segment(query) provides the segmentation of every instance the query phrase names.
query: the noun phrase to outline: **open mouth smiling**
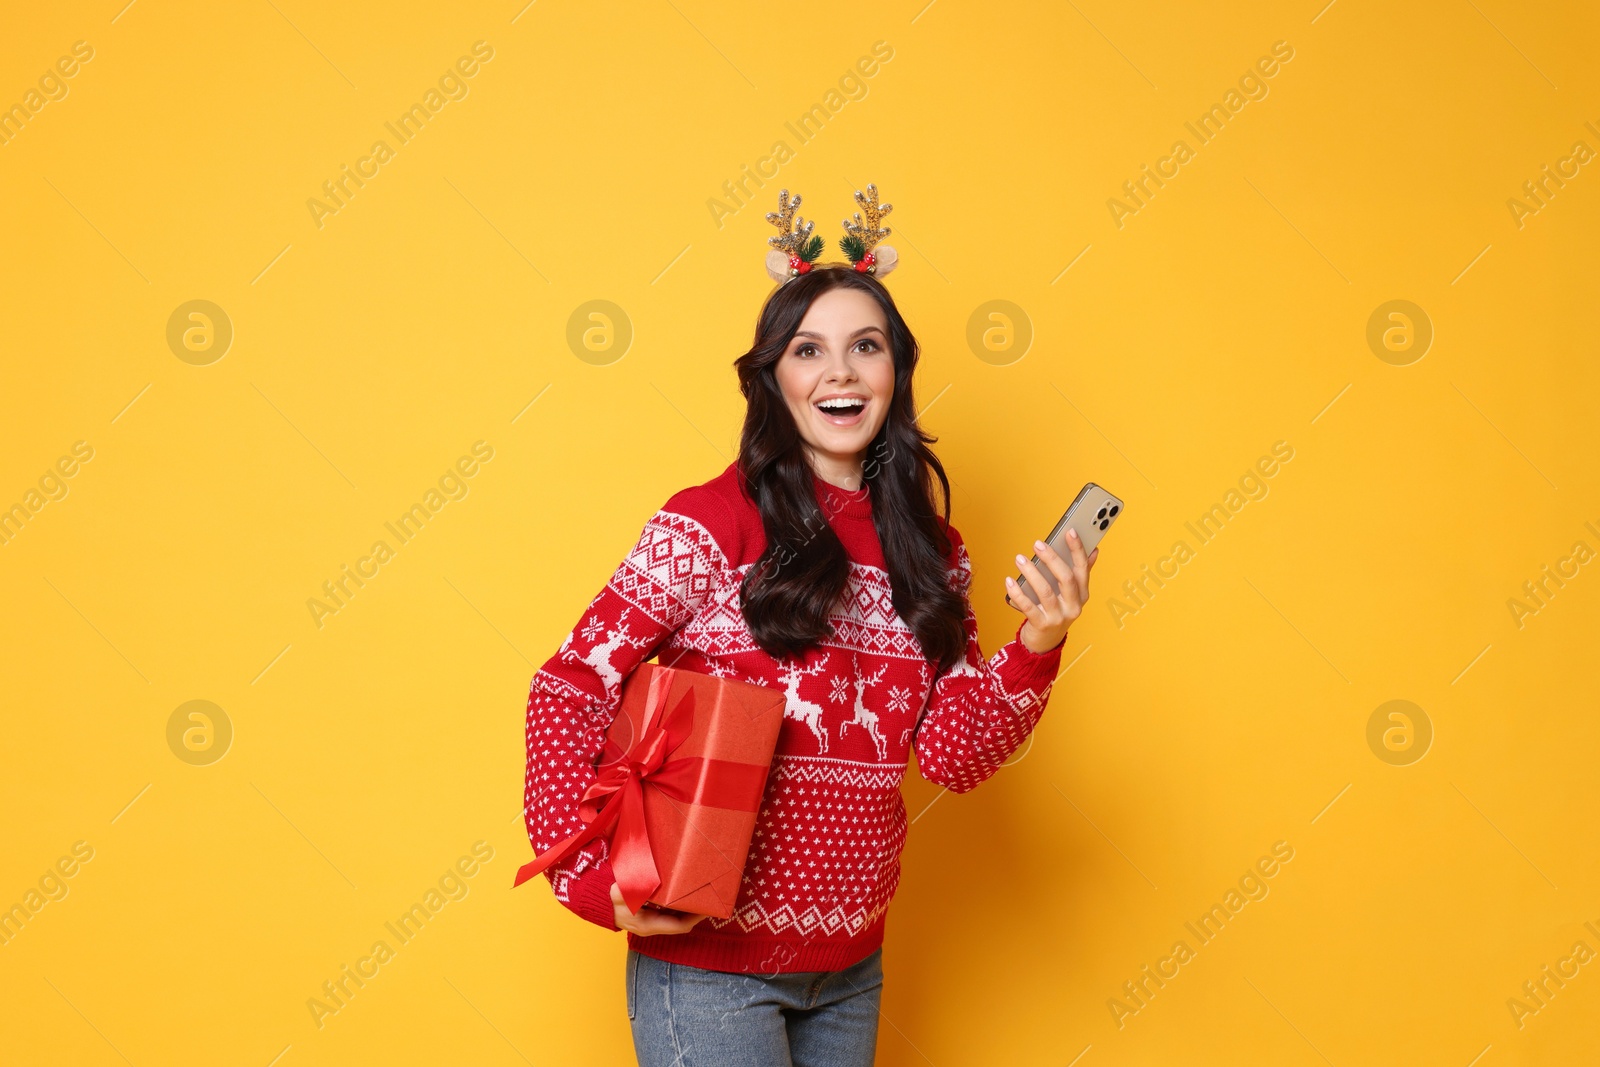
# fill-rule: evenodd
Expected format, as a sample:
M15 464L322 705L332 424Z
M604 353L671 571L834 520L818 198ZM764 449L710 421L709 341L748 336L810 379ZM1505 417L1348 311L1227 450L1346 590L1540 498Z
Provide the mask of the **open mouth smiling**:
M831 424L842 426L854 425L861 420L867 405L867 398L857 395L846 395L842 394L821 399L813 404L825 421Z

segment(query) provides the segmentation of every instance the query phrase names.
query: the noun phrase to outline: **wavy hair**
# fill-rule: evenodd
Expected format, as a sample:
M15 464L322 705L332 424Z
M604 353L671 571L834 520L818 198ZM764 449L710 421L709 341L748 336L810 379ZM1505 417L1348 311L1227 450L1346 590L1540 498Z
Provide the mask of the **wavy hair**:
M736 465L743 487L760 512L768 546L740 584L744 619L757 645L776 659L797 656L833 632L827 617L847 588L848 560L844 547L820 511L804 442L774 373L812 303L824 292L851 287L869 294L884 310L896 378L886 418L862 460L874 521L890 580L894 610L908 623L937 676L965 655L964 602L948 578L950 493L948 476L929 445L937 440L917 425L912 382L919 355L917 342L882 282L847 266L822 265L777 287L760 311L753 346L734 363L747 407ZM934 478L943 490L943 516L934 508Z

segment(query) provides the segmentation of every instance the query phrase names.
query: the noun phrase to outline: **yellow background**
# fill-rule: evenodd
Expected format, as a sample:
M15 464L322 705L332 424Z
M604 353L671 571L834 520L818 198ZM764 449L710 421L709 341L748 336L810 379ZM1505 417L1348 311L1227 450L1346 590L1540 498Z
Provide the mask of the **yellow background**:
M1600 178L1592 161L1520 229L1505 202L1582 140L1600 150L1599 18L1592 6L1474 2L1190 5L601 3L343 4L108 2L10 6L0 47L0 105L18 102L79 39L95 54L0 152L5 217L0 507L17 502L81 439L95 454L0 552L4 722L0 907L19 902L78 840L95 853L0 951L0 1062L81 1064L630 1063L621 938L578 921L539 884L509 889L529 850L520 819L525 687L667 495L716 475L733 458L743 406L731 370L771 284L761 268L779 185L801 193L831 250L856 187L879 184L903 261L888 283L924 347L918 397L956 486L954 518L973 550L985 651L1015 627L1001 579L1087 479L1129 501L1107 542L1051 704L1029 748L975 794L947 797L912 772L904 789L913 824L887 940L879 1061L886 1064L1559 1064L1593 1053L1600 966L1592 961L1520 1029L1506 1002L1600 927L1593 657L1600 587L1591 562L1519 626L1506 603L1581 541L1600 549L1595 301ZM1107 1004L1279 840L1296 850L1269 888L1120 1029ZM306 605L480 439L495 453L410 544L319 628ZM307 204L480 39L495 55L337 214L315 223ZM340 1011L317 1026L307 1005L480 840L495 857ZM1366 345L1368 316L1395 298L1424 308L1436 336L1421 360L1391 366ZM220 305L236 333L223 359L192 366L165 341L173 310L195 298ZM1368 717L1396 698L1421 707L1435 734L1422 760L1395 767L1367 747ZM168 719L191 699L220 706L235 732L222 760L194 767L167 745ZM1281 39L1295 52L1214 142L1199 148L1185 130ZM579 360L566 341L568 316L596 298L622 307L634 336L621 359ZM1185 530L1279 440L1295 457L1203 548ZM985 362L966 343L969 316L990 299L1020 306L1035 334L1027 354ZM881 40L894 52L807 144L786 129ZM1182 137L1196 157L1119 229L1106 202ZM776 177L719 227L707 203L783 139L794 152ZM1111 599L1184 538L1196 554L1137 614L1114 620Z

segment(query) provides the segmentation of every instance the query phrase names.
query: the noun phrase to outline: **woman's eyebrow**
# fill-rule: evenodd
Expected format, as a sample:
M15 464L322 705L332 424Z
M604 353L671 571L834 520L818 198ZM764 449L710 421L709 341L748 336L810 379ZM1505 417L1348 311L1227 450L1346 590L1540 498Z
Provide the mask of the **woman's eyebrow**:
M882 328L872 325L860 328L850 335L853 338L871 332L883 333ZM797 331L794 336L799 337L807 337L821 340L824 339L822 335L811 331Z

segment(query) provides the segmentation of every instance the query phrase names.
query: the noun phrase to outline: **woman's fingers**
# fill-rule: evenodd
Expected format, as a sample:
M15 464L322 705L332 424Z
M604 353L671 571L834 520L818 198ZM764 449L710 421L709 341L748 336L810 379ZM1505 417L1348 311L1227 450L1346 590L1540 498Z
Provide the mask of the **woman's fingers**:
M1076 536L1076 532L1069 530L1068 543L1073 557L1071 561L1065 559L1047 543L1042 541L1035 541L1036 552L1054 574L1063 597L1070 599L1074 594L1074 588L1081 589L1085 572L1079 569L1079 563L1085 559L1081 545Z
M1037 610L1037 606L1031 598L1024 593L1012 577L1008 576L1005 578L1006 598L1006 603L1026 616L1032 618L1030 612Z
M1072 556L1072 564L1076 579L1078 595L1077 606L1080 610L1088 595L1088 574L1091 563L1092 554L1086 555L1076 530L1070 530L1068 540Z
M647 910L638 913L638 921L633 931L643 936L683 933L689 930L707 916L700 915L673 916Z
M1075 530L1069 530L1068 539L1069 545L1072 555L1072 567L1075 577L1078 594L1077 601L1079 608L1087 598L1089 562L1089 557L1085 554L1080 538Z
M1077 531L1069 528L1067 539L1072 566L1076 568L1086 564L1087 558Z
M629 909L617 883L613 882L610 893L616 913L615 919L618 927L645 936L682 933L688 931L708 916L694 913L667 913L654 908L644 907L635 913Z
M1020 612L1036 627L1044 627L1048 622L1048 611L1024 591L1016 580L1009 576L1005 579L1007 591L1007 603ZM1036 576L1029 581L1029 588L1037 593L1041 592L1045 594L1048 602L1055 599L1048 596L1048 588L1044 583L1042 578Z
M1041 601L1047 600L1050 596L1051 586L1044 574L1036 563L1019 553L1015 558L1019 568L1031 586L1039 596Z
M1054 604L1059 610L1061 617L1071 618L1080 606L1084 596L1082 592L1084 577L1057 552L1044 542L1036 542L1040 557L1050 566L1057 579L1059 595ZM1077 554L1082 558L1082 547L1069 537L1069 544L1075 545Z
M1088 554L1081 566L1075 567L1075 571L1078 591L1077 607L1081 611L1089 596L1089 575L1098 556L1098 547Z
M1045 625L1048 617L1048 605L1054 600L1049 583L1038 567L1019 553L1016 557L1017 563L1031 590L1039 597L1037 602L1018 589L1016 594L1022 601L1020 606L1026 616L1038 626ZM1007 588L1015 588L1014 584ZM1008 578L1008 582L1014 581Z
M1039 592L1041 600L1036 602L1023 593L1014 579L1006 577L1007 603L1025 615L1035 631L1048 634L1057 629L1063 630L1080 617L1088 597L1089 574L1098 558L1098 548L1086 553L1076 531L1069 530L1067 538L1070 561L1043 541L1034 542L1038 558L1055 578L1058 591L1052 596L1048 591L1049 586L1044 571L1035 563L1018 554L1017 563L1031 589Z

